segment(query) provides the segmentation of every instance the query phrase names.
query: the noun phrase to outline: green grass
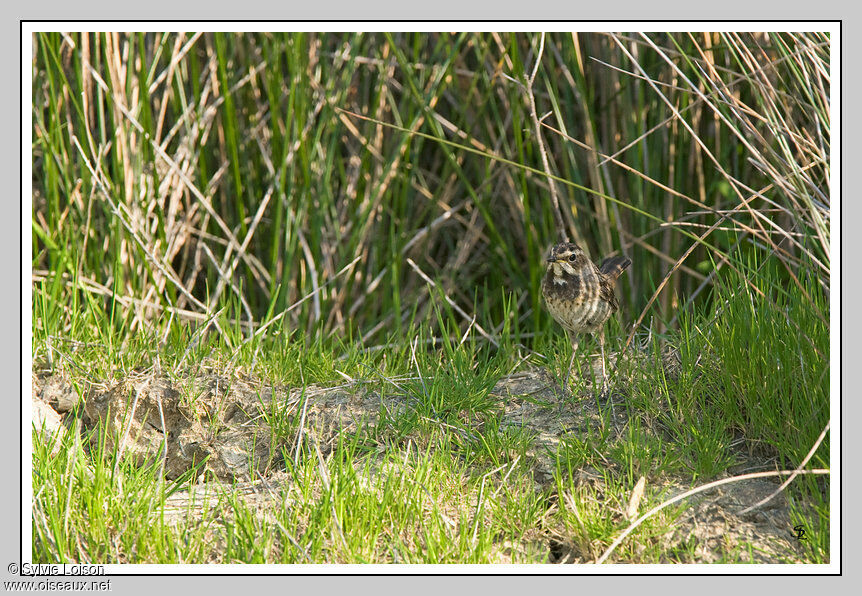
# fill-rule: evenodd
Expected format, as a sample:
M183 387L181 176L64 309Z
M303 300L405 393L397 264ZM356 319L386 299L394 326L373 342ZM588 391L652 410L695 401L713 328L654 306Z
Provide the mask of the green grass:
M332 370L361 371L362 389L398 398L406 406L394 412L381 407L376 425L361 420L355 432L341 434L324 455L315 437L305 438L298 455L293 451L300 426L298 411L271 401L263 416L281 448L285 480L258 483L254 492L273 500L263 511L245 492L199 485L189 480L158 483L158 461L143 469L117 462L100 448L82 449L66 438L55 457L40 435L34 435L34 559L148 562L284 562L417 563L548 562L550 537L564 535L584 562L596 558L629 523L620 515L639 476L648 478L642 512L674 493L662 487L667 478L692 485L724 476L754 453L757 461L787 469L803 458L827 419L827 409L806 407L827 402L826 385L802 385L807 373L799 364L799 350L828 349L828 329L812 310L798 309L791 320L804 326L814 344L776 351L795 325L782 315L788 304L771 304L742 291L722 296L723 310L682 317L682 330L665 338L678 355L677 369L669 373L657 340L637 353L631 370L621 366L619 385L628 421L615 428L607 416L582 432L565 434L557 451L549 454L554 462L552 483L535 484L534 434L526 428L501 427L501 399L491 391L498 380L515 369L533 365L478 341L445 342L438 350L419 333L404 351L362 353L355 345L338 361L332 356L345 347L314 344L274 359L299 370L283 370L278 383L340 385ZM612 558L632 562L698 561L696 539L669 547L664 537L686 509L684 502L648 521ZM792 518L809 529L808 561L828 561L828 484L802 476L789 489ZM180 521L164 519L165 495L180 488L220 494L216 502ZM742 328L751 311L771 325L744 355L731 349L729 330ZM228 360L229 346L222 346L222 354L209 353L208 368ZM762 383L764 362L772 363L776 389ZM263 361L249 368L266 380L272 362ZM813 467L830 467L824 446L815 455ZM738 387L761 389L756 401L746 401ZM565 409L593 399L588 391L579 398L566 398ZM719 556L734 562L737 544ZM584 470L596 476L596 483L583 483ZM274 349L285 344L283 335L271 338ZM556 366L565 366L568 354L560 352ZM799 390L783 394L783 386L796 386ZM162 357L172 362L170 347Z
M40 562L451 563L594 561L632 521L622 515L639 477L647 478L641 513L689 487L751 470L793 469L802 462L829 421L829 34L548 34L533 89L543 136L537 139L524 81L535 63L541 37L521 34L39 34L34 37L32 262L33 372L60 375L83 397L149 374L167 378L215 439L221 430L217 414L198 410L209 378L248 382L259 391L261 437L275 446L268 463L226 486L194 470L176 479L163 478L160 458L137 467L111 450L99 426L54 441L33 434L33 559ZM596 258L622 252L634 260L618 287L621 311L608 325L608 352L620 357L612 379L615 407L595 395L594 341L582 337L569 389L508 396L494 391L500 379L526 372L562 383L572 345L543 309L539 288L547 248L563 236L580 242ZM829 562L829 476L802 475L786 489L788 525L804 524L809 540L791 553L755 540L712 546L715 562L741 562L759 556L790 562ZM669 537L700 506L694 498L661 510L615 550L611 562L701 562L703 545L697 537ZM333 437L319 436L305 412L324 386L354 398L379 396L380 408ZM558 412L558 425L542 429L509 423L505 413L515 403ZM829 434L805 467L829 469ZM284 388L298 390L297 403L262 398ZM175 515L177 497L190 492L194 504ZM581 425L561 431L559 425L585 412Z

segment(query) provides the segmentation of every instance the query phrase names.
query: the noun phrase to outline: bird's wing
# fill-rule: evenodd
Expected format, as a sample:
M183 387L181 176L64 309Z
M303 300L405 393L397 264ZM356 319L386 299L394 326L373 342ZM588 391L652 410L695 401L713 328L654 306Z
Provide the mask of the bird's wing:
M627 267L631 265L631 260L627 257L620 256L605 258L600 267L600 271L610 278L612 280L616 280Z

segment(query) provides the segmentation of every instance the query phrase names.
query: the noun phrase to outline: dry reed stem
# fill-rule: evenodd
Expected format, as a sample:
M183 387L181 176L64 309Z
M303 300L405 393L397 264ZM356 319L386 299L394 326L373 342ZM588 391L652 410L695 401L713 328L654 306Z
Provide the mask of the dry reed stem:
M828 469L815 469L814 470L792 471L776 471L752 473L723 479L705 484L680 494L658 505L634 521L604 552L601 556L596 559L595 564L602 564L625 539L632 532L645 521L665 508L689 497L722 485L752 479L795 474L830 474Z
M560 205L554 178L551 173L546 147L542 137L540 121L537 114L536 104L533 87L544 50L545 40L545 32L541 34L539 47L531 74L525 77L526 83L525 91L530 105L530 113L544 170L546 174L550 190L554 215L560 240L567 242L568 238L561 214Z

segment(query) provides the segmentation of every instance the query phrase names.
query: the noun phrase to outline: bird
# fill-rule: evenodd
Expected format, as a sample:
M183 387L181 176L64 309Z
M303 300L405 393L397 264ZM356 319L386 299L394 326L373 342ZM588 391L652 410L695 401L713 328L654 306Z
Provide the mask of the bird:
M576 243L562 242L553 246L547 259L547 271L542 282L542 294L548 310L554 319L571 334L573 349L565 382L567 386L579 341L578 334L590 333L598 340L602 358L603 388L607 388L608 379L605 365L604 342L604 325L611 315L620 308L615 293L616 281L627 267L631 266L631 260L624 256L607 257L599 267L595 265Z

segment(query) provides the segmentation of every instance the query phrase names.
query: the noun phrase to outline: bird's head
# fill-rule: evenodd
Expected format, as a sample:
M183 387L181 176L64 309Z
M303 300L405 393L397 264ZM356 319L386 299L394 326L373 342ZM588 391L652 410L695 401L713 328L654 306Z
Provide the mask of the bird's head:
M568 242L564 242L556 245L552 248L547 260L548 263L567 263L574 264L580 259L584 257L584 251L576 244Z
M552 248L546 260L549 265L549 269L553 271L555 277L561 279L565 274L574 275L578 273L586 263L587 258L584 252L578 245L568 242L564 242L556 245Z

